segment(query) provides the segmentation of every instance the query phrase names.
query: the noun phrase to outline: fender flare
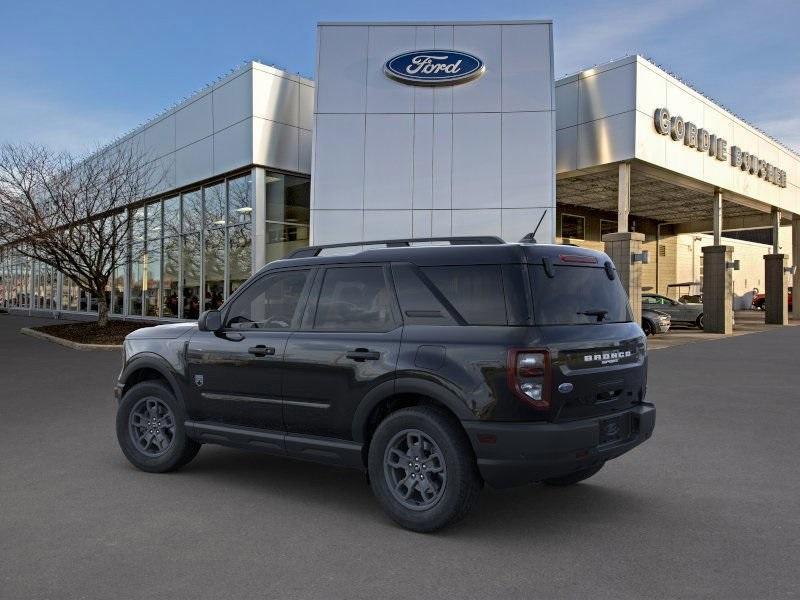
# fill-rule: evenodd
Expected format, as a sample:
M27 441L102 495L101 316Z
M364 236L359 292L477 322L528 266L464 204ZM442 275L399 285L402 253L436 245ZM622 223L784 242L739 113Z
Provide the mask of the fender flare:
M173 370L166 359L154 353L145 352L145 353L138 354L127 363L119 377L119 383L125 385L130 376L134 373L145 368L154 370L164 377L167 381L178 399L186 409L186 405L184 391L180 384Z
M448 409L460 420L475 420L476 416L470 410L466 404L454 393L438 382L410 377L401 377L394 380L381 383L366 394L360 403L353 417L352 432L352 437L355 442L365 443L365 430L369 419L375 408L389 397L400 394L414 394L428 397L438 402Z

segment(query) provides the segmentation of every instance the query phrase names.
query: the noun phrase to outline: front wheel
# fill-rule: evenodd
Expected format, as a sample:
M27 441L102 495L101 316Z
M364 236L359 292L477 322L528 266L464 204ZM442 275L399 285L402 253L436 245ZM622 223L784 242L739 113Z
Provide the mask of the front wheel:
M197 455L201 445L197 442L187 437L184 424L185 412L182 405L167 386L157 381L144 381L133 386L124 395L117 411L116 430L119 445L129 462L141 470L149 472L166 472L175 470L185 465Z
M451 525L465 517L476 504L483 484L477 469L476 461L466 435L455 420L442 410L432 407L411 407L394 412L379 424L370 444L368 466L372 489L380 504L389 517L404 528L419 532L429 532Z
M655 330L654 326L651 322L646 320L643 324L643 328L645 335L649 337L650 336L654 334L655 334Z
M704 330L704 314L700 314L697 318L695 323L698 328L702 330L703 328Z

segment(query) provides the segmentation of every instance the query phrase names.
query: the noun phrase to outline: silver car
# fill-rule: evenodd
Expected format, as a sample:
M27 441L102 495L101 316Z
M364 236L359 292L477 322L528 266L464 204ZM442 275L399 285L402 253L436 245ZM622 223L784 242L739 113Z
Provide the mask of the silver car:
M648 293L642 294L642 309L652 309L669 314L673 324L690 325L703 329L703 303L683 303L658 294Z
M666 333L669 329L671 325L671 319L669 315L663 312L643 307L642 314L642 321L641 326L647 337L655 334Z

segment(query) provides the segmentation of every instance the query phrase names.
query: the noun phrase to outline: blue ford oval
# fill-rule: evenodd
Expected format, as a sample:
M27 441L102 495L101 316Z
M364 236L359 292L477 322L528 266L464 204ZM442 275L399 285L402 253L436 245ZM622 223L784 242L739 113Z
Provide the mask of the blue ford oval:
M387 76L403 83L414 85L453 85L473 80L482 75L485 70L484 62L472 54L451 50L419 50L407 52L394 56L385 63L384 71Z

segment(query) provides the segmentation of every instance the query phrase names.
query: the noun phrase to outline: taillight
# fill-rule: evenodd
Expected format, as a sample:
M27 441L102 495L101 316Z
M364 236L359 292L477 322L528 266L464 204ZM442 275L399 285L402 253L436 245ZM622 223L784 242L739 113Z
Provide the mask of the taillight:
M508 375L510 387L518 397L539 410L550 409L550 361L548 352L541 350L512 350L509 354Z

